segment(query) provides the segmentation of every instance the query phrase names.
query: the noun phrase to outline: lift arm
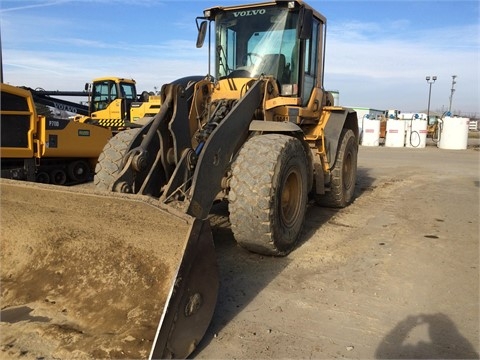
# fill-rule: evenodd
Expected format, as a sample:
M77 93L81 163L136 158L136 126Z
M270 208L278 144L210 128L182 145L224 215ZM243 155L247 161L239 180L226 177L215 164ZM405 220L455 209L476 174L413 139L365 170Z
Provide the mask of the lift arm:
M89 115L89 109L88 105L84 105L74 102L57 98L51 97L51 95L62 96L68 96L85 97L89 96L89 93L84 91L57 91L35 90L27 87L23 87L24 89L29 90L32 94L33 99L35 103L37 103L52 107L59 110L87 116Z

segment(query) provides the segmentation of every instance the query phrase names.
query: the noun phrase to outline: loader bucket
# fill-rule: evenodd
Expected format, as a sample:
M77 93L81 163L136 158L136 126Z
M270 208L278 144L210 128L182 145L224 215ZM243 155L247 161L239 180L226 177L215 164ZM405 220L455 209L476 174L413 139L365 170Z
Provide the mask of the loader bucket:
M152 358L185 358L192 352L205 333L214 311L218 289L218 270L209 221L201 221L161 205L153 199L140 196L97 192L85 189L61 188L50 185L11 181L2 179L0 183L1 197L1 274L1 299L0 344L1 358L74 359L122 358L129 359Z

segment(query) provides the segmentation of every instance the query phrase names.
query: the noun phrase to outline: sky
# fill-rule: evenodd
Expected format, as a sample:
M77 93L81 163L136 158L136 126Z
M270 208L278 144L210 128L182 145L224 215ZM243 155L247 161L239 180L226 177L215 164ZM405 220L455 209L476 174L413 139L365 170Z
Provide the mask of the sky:
M203 9L217 5L246 4L250 0L199 0L195 1L159 0L0 0L0 24L4 82L14 85L51 90L83 90L85 82L91 82L95 77L114 76L136 79L138 91L154 91L164 84L188 75L206 75L208 71L208 46L198 49L195 45L197 33L195 18L202 15ZM449 109L453 75L457 75L452 101L452 112L461 115L480 115L480 2L476 0L386 0L376 1L354 0L305 0L327 18L327 41L324 85L326 89L339 91L339 105L380 109L398 109L404 112L420 112L426 110L431 86L430 111L442 112ZM437 76L437 80L430 86L425 76Z

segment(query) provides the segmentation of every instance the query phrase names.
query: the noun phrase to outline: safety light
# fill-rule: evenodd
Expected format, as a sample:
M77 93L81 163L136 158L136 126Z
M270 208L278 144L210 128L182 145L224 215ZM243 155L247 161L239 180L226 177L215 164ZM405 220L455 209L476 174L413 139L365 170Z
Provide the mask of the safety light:
M288 8L290 9L294 9L295 7L295 1L291 1L289 2L288 3Z

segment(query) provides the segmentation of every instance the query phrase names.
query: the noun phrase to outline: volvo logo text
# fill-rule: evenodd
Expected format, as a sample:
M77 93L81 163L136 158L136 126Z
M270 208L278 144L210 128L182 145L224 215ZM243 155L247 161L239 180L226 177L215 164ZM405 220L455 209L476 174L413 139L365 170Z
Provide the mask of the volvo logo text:
M261 15L266 13L266 10L264 9L258 9L260 10L256 10L238 11L233 13L235 17L243 17L248 16Z

